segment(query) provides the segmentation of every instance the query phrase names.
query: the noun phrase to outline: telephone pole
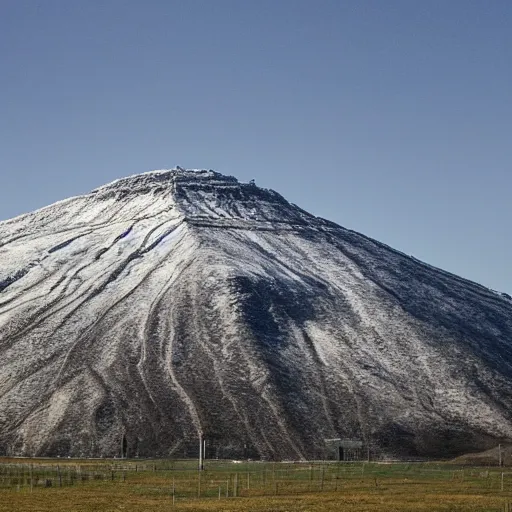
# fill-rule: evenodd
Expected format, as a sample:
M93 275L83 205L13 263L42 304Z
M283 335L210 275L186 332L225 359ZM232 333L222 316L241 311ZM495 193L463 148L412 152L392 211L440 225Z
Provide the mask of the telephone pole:
M200 433L199 436L199 471L201 471L204 469L203 458L203 444L202 433Z

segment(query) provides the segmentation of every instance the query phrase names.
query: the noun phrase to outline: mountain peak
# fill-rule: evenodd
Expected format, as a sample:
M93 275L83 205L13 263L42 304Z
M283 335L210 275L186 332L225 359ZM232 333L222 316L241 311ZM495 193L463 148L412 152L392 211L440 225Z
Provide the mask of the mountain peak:
M158 188L162 186L169 186L179 181L189 181L204 182L225 181L237 183L237 179L231 176L225 176L218 172L212 170L200 169L185 169L179 166L174 167L176 168L155 170L136 174L117 179L98 188L91 192L94 193L127 189L138 192L144 192L154 188Z
M178 166L172 169L155 170L118 179L92 191L90 195L99 201L130 201L134 204L146 197L149 209L154 209L154 205L164 202L185 217L188 222L221 223L234 227L237 222L240 227L251 225L269 229L278 225L303 226L309 223L314 217L296 206L291 204L275 191L256 186L253 179L250 183L239 182L235 177L224 175L214 170L196 169L184 169Z
M474 283L429 266L362 235L309 214L275 192L211 170L186 170L177 167L123 178L87 193L0 224L0 455L114 456L124 444L131 456L191 456L200 432L226 457L254 456L297 458L325 457L323 439L341 437L361 439L375 453L409 456L442 456L482 449L512 437L512 302Z

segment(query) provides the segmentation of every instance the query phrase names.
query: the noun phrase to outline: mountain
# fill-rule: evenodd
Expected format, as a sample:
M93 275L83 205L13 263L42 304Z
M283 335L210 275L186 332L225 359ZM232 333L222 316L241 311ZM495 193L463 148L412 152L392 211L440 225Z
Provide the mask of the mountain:
M121 179L88 193L0 223L0 455L105 456L191 456L201 433L207 441L207 455L301 459L325 456L324 438L344 437L360 439L375 452L395 456L450 456L489 448L500 441L512 440L512 301L509 297L418 261L372 239L312 215L285 200L280 194L212 171L185 171L180 168L141 174Z

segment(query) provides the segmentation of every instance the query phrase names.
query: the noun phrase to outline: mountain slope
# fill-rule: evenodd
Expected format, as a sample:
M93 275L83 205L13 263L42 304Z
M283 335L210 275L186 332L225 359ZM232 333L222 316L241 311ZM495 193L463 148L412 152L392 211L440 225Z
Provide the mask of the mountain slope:
M94 191L0 224L0 453L35 455L118 455L123 444L130 455L190 455L200 432L219 455L303 458L323 455L323 438L359 437L376 449L389 454L442 456L490 447L499 439L512 439L512 301L481 286L429 266L359 234L308 214L276 193L211 171L172 170L147 173L119 180Z

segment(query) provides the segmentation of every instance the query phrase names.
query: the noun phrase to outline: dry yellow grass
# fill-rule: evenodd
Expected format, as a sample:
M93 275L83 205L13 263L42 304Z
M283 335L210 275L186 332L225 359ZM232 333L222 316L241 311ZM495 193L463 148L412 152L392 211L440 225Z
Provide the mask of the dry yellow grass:
M36 487L30 488L26 475L19 488L15 485L0 489L0 512L102 512L127 511L133 512L204 511L233 512L237 511L266 512L331 512L343 510L359 512L451 511L508 512L507 503L512 503L512 479L506 482L505 489L501 492L501 470L489 471L485 468L461 469L437 469L407 465L381 466L377 465L319 467L314 473L308 465L282 469L282 465L271 466L262 472L257 464L244 469L239 466L213 466L201 475L201 496L208 494L209 498L197 498L198 484L197 471L183 470L129 471L125 481L117 474L116 479L77 481L72 485L59 486L54 479L52 488ZM240 497L224 497L228 482L231 496L234 482L238 482ZM60 467L77 465L77 461L58 461ZM177 497L173 505L172 486L174 480ZM246 476L251 475L251 484L248 490ZM222 493L219 501L217 490L220 485ZM104 463L105 471L110 463ZM318 492L322 486L325 492ZM43 461L47 464L56 461Z
M5 512L23 511L31 512L111 512L123 510L133 512L160 512L172 510L234 512L239 511L264 512L286 512L290 511L313 512L332 512L342 510L348 510L356 512L454 511L504 511L507 498L512 502L512 495L503 496L493 493L453 492L418 486L410 488L403 486L385 487L370 491L366 490L319 493L296 496L224 498L220 500L212 499L179 499L173 506L171 496L161 495L142 494L129 483L126 487L118 485L94 485L82 487L51 489L39 489L32 491L0 491L0 511Z

